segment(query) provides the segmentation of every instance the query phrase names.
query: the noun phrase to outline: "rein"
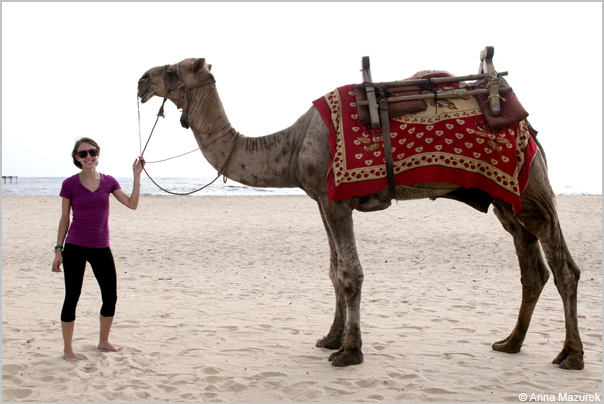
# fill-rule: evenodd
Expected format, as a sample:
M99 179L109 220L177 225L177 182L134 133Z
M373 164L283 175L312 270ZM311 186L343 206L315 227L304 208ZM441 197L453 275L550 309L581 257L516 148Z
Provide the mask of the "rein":
M166 95L158 112L157 117L149 136L144 148L142 150L140 156L143 156L156 126L160 116L165 118L164 110L164 106L167 99L167 95L172 91L179 88L183 88L185 91L185 105L183 108L183 114L181 119L185 119L188 126L188 106L189 90L191 90L205 85L215 83L215 80L212 76L212 78L196 85L191 87L185 87L183 83L176 87L167 91ZM190 192L184 193L178 193L167 190L162 187L150 176L145 167L142 168L151 181L160 189L167 193L175 195L189 195L202 190L211 185L222 175L224 183L226 183L227 177L222 174L228 166L233 155L238 142L238 137L235 137L235 141L223 168L218 173L217 177L209 183L200 188ZM139 130L139 148L142 144L140 130L140 106L137 95L138 116ZM199 150L199 148L192 151L173 157L148 163L153 163L162 162L189 154ZM209 134L223 130L231 124L229 124L219 129L205 134ZM164 76L164 83L165 81L165 74Z

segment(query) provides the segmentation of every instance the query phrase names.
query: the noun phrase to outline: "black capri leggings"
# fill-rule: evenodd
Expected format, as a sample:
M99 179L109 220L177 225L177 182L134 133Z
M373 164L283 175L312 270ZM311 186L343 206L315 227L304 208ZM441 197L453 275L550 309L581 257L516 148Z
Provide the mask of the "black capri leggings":
M66 322L71 322L75 320L76 314L76 308L81 292L85 270L86 262L90 263L94 274L100 287L103 303L99 314L105 317L114 317L117 298L117 281L115 264L112 253L109 247L105 248L88 248L66 243L63 252L63 264L65 284L65 298L61 315L61 321Z

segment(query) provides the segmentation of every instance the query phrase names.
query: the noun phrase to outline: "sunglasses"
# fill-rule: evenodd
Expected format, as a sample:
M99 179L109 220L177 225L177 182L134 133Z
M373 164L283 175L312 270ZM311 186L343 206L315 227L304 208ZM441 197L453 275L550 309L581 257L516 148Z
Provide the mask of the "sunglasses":
M94 148L92 149L91 149L79 151L77 153L80 158L86 158L86 157L89 153L91 157L95 157L98 155L99 151L98 149Z

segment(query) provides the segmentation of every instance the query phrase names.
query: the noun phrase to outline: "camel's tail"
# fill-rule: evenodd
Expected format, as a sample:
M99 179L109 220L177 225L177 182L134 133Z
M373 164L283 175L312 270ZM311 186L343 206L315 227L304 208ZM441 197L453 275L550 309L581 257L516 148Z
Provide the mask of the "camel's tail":
M545 164L547 170L547 160L545 152L542 146L535 136L534 139L543 157Z
M540 151L544 161L545 165L546 174L548 174L548 170L547 161L546 155L542 145L540 143L537 139L536 136L532 136L535 141ZM557 202L555 193L553 193L553 189L552 188L552 192L554 204L557 208ZM549 182L549 177L548 180Z

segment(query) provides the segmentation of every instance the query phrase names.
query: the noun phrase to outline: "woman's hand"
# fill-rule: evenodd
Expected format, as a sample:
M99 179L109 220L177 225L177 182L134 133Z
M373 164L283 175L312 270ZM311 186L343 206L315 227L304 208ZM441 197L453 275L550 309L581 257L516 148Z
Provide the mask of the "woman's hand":
M141 181L140 177L142 172L145 165L145 161L144 157L140 156L133 162L133 190L131 195L129 197L122 189L118 189L113 192L113 194L120 203L133 210L137 209L139 201Z
M145 160L144 157L140 156L134 161L132 168L133 166L133 171L134 175L139 176L140 176L143 170L145 164Z
M62 260L62 255L60 251L59 251L55 253L55 257L54 261L52 265L52 272L62 272L60 267L62 263L63 259Z

